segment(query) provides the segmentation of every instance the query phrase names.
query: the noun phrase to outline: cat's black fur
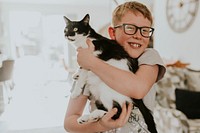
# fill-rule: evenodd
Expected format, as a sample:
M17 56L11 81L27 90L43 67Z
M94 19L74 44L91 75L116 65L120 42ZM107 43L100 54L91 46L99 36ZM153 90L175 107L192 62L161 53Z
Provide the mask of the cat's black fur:
M70 41L73 42L74 40L73 36L75 36L75 34L81 34L86 37L84 38L89 38L93 40L94 41L92 41L95 47L95 51L100 51L100 53L96 55L98 56L97 57L105 61L107 61L111 59L119 60L126 59L128 60L127 64L130 71L134 73L137 71L138 67L138 63L137 59L130 57L127 52L123 49L123 47L118 44L115 40L111 40L102 36L94 31L89 24L89 16L88 14L80 21L71 21L66 17L64 17L65 20L67 25L66 26L64 33L65 33L65 37ZM142 99L135 99L131 98L134 105L134 106L138 107L141 112L148 127L148 130L152 133L157 133L155 123L152 115L150 111L144 104ZM113 106L112 108L116 107L118 110L117 114L112 118L116 120L120 116L122 109L121 105L114 99L113 100ZM103 110L108 111L108 110L104 105L98 98L95 103L97 108ZM78 42L82 47L81 43L86 43L84 42ZM78 47L80 46L75 46Z

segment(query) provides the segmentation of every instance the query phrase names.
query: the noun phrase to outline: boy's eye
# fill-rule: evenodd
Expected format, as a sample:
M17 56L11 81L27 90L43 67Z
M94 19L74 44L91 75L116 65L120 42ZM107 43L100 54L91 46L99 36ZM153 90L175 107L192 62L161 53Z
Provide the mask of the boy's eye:
M76 32L78 29L79 28L75 28L72 30Z
M148 30L144 29L142 29L142 32L150 32Z
M144 28L140 31L144 34L149 34L150 30L146 28Z
M135 30L135 27L129 26L127 26L126 29L129 30Z
M130 34L134 33L136 30L137 29L133 26L126 25L128 26L125 27L125 31L129 33Z

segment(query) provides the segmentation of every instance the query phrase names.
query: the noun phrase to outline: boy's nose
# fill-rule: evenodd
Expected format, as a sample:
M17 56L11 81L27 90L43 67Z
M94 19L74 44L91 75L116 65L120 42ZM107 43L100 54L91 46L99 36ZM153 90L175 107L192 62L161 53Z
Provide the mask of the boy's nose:
M138 39L142 38L142 36L140 32L140 30L137 30L135 34L132 36L135 38L140 38Z

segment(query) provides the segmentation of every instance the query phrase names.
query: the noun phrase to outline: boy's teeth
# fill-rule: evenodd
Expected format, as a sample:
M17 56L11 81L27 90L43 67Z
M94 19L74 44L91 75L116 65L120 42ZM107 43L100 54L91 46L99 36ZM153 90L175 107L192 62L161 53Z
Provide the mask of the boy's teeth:
M130 44L135 47L140 47L140 45L138 44Z

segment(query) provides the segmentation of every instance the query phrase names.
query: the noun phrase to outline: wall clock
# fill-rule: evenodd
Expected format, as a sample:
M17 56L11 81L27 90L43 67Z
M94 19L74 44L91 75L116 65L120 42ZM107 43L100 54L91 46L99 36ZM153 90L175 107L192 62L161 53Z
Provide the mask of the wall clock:
M168 23L171 28L176 32L183 32L187 30L192 24L197 14L199 6L199 0L167 0L166 9L166 14Z

